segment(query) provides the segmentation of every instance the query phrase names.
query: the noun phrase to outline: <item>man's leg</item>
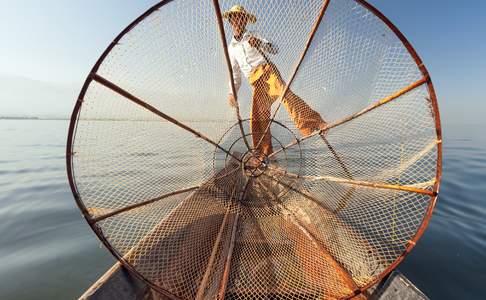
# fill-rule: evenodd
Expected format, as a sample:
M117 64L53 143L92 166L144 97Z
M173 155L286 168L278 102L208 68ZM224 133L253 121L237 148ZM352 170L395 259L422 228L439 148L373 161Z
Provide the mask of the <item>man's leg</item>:
M286 94L284 101L284 105L287 111L295 124L300 131L303 136L309 135L310 134L317 130L325 128L326 123L319 114L303 101L300 97L295 94L289 89Z
M262 138L259 148L255 150L260 154L268 155L273 152L270 129L267 132L263 138L262 137L270 122L271 112L271 107L272 99L267 95L268 85L262 80L258 80L253 85L252 108L250 122L251 131L252 133L253 147L256 147Z
M308 135L317 130L322 129L328 124L321 118L320 114L315 111L311 108L298 96L289 89L286 94L285 98L283 99L283 103L292 120L303 136ZM283 93L285 85L284 81L283 81L277 68L273 64L271 67L271 74L269 74L266 81L269 85L268 94L276 99Z

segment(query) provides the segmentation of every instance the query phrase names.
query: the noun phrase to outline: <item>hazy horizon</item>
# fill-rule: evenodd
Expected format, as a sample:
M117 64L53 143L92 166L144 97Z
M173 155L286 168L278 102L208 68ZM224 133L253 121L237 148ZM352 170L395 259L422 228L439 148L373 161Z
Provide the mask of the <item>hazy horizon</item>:
M12 26L2 26L0 30L4 42L0 51L0 116L30 116L60 118L69 118L82 85L91 68L106 47L123 28L157 1L147 0L134 2L109 0L101 3L93 0L67 2L53 0L43 3L28 1L0 2L0 18ZM406 36L422 58L431 75L437 93L442 122L452 124L485 124L486 103L482 89L482 83L486 82L486 61L483 57L486 52L486 42L482 28L486 28L486 20L480 16L486 14L486 2L475 1L459 6L449 1L423 1L391 2L384 0L373 0L369 2L385 14ZM221 99L222 103L226 106L226 99Z

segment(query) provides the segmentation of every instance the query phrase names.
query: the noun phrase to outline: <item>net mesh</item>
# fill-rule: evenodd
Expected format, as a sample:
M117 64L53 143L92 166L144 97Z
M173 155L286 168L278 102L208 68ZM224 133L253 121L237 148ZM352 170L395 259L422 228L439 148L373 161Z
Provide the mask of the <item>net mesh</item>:
M440 124L435 94L426 70L412 48L395 27L375 9L362 0L254 1L203 1L173 0L160 2L124 30L107 49L88 78L73 113L68 140L68 174L75 198L89 223L108 249L130 269L165 296L177 299L320 299L352 297L363 292L391 271L412 248L425 229L436 200L440 180L441 152ZM234 38L234 21L246 24L246 32L238 39ZM235 96L237 110L226 102L232 92Z

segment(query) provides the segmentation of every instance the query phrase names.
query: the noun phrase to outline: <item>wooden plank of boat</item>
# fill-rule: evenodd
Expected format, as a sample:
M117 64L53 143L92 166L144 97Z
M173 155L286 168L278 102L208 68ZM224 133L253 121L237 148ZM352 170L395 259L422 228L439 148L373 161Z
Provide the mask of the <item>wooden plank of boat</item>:
M127 300L164 300L168 299L152 290L143 282L133 275L119 263L117 263L95 282L79 299L82 300L106 300L110 299ZM378 300L405 299L427 300L429 298L421 291L401 273L398 271L394 271L374 288L374 290L369 299Z
M79 299L84 300L118 299L123 300L132 300L145 299L146 295L150 295L150 288L142 281L135 276L134 276L126 269L122 267L121 263L118 262L96 281Z

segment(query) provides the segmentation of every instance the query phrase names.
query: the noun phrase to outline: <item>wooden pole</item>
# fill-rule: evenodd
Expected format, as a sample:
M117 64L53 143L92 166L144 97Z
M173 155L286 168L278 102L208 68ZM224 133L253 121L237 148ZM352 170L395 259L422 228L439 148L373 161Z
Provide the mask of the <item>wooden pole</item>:
M239 108L239 104L238 102L237 95L234 83L233 71L232 68L228 51L228 48L223 24L221 12L218 0L213 0L213 6L214 6L218 24L220 35L221 41L223 46L225 58L228 69L230 79L230 83L233 96L236 102L236 114L238 121L238 123L243 140L248 150L252 149L249 144L246 138L246 135L243 128L242 124L242 120Z
M423 78L415 82L395 93L378 101L377 101L365 108L358 112L352 114L320 130L318 130L308 135L294 141L290 143L284 147L277 150L270 154L269 157L271 157L280 152L307 139L327 131L332 128L339 126L361 116L366 113L370 111L375 109L380 106L390 102L414 89L424 84L428 81L428 77L423 77Z
M115 210L101 216L94 218L90 220L90 223L95 223L123 212L125 212L142 206L147 205L166 198L172 196L186 192L192 191L199 188L201 186L195 186L189 188L183 189L173 192L151 199L147 200Z

